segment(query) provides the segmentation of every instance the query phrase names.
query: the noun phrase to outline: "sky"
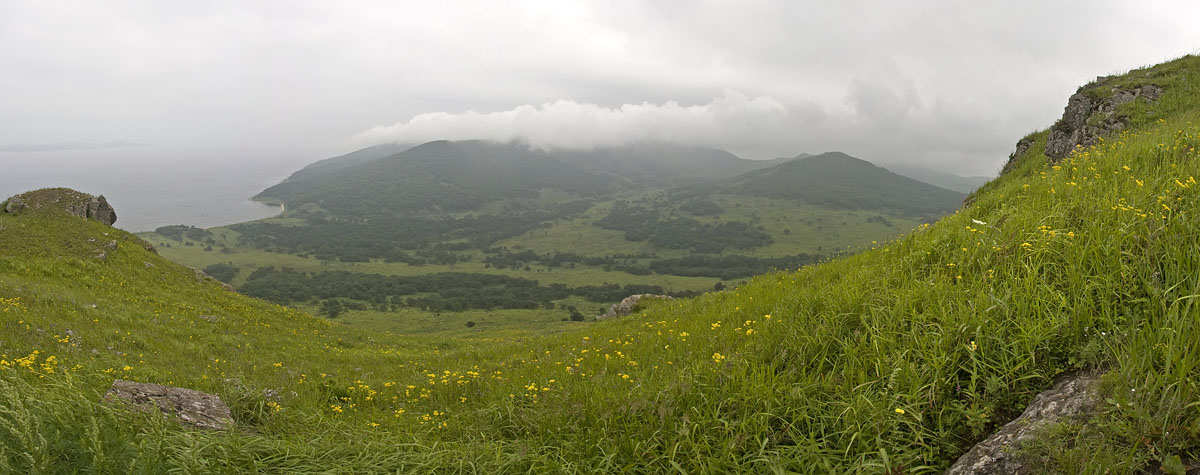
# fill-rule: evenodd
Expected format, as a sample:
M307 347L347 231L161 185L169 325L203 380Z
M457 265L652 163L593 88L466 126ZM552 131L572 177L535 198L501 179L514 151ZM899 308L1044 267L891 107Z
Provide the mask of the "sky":
M0 160L19 167L31 157L62 151L106 151L96 160L122 160L116 150L158 153L154 166L168 167L211 150L213 157L264 157L292 167L382 142L416 143L440 139L519 140L537 148L587 148L643 141L663 141L726 149L744 158L761 159L837 150L878 163L902 162L965 174L994 175L1021 136L1054 123L1074 89L1092 79L1200 51L1200 1L859 1L823 2L790 0L502 1L110 1L0 0Z

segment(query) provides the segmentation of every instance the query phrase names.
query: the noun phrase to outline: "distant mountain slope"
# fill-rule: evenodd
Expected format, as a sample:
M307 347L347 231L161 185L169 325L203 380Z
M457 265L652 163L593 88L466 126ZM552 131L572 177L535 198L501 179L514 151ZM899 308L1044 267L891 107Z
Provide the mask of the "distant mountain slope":
M568 163L573 163L597 173L616 175L640 185L675 185L697 183L730 177L756 169L773 165L776 161L750 160L742 159L724 150L662 143L645 143L604 148L588 151L551 151L549 155Z
M751 171L742 175L712 184L711 191L733 194L789 199L827 207L845 209L889 209L911 213L945 213L956 209L965 197L962 193L941 188L900 175L840 152L829 152L787 162L767 168Z
M340 169L393 155L413 148L415 144L395 144L390 143L376 145L351 152L340 156L324 159L310 164L293 174L290 178L307 176L312 174Z
M964 193L971 193L994 178L986 176L963 176L947 172L922 167L900 164L885 164L884 167L894 173L943 188Z
M336 214L361 216L435 210L451 212L470 210L488 202L503 199L536 197L540 188L556 188L585 195L601 194L611 189L609 181L576 165L566 163L520 146L476 141L451 142L439 141L424 144L394 155L345 167L293 177L262 192L259 197L283 199L290 207L313 202Z
M625 186L662 186L696 183L734 176L776 162L745 160L721 150L665 144L641 144L584 151L538 151L516 143L505 144L482 141L437 141L410 148L398 145L380 145L311 164L282 182L265 190L257 197L282 200L291 207L313 202L336 214L364 215L419 211L466 211L497 200L537 197L539 189L554 188L586 197L603 195Z

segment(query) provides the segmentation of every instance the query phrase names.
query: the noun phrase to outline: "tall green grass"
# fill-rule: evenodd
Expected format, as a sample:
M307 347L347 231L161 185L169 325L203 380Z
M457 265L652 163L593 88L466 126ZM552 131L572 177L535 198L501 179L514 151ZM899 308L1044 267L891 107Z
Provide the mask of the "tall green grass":
M1053 164L1034 148L958 213L863 254L793 271L764 275L734 290L653 305L636 316L544 334L507 334L492 338L411 338L344 327L288 309L235 295L141 248L125 233L76 218L50 214L0 215L0 470L15 472L243 473L486 472L586 472L921 473L941 470L978 440L1013 417L1058 375L1080 369L1104 371L1103 404L1089 422L1054 426L1024 452L1051 473L1135 472L1152 464L1200 458L1197 297L1200 293L1200 220L1196 219L1200 169L1200 100L1177 86L1160 100L1158 118ZM221 432L192 432L158 416L98 405L99 397L115 377L183 386L217 393L232 406L238 428ZM1169 69L1195 71L1200 61L1188 56ZM120 244L101 261L94 251L113 238Z

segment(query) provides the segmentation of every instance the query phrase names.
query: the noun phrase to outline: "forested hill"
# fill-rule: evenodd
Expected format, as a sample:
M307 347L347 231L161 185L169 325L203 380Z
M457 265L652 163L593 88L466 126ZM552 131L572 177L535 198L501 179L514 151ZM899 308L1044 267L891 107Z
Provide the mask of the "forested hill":
M317 175L335 170L346 168L373 160L390 156L413 148L415 144L403 144L385 143L361 149L342 155L317 161L308 165L291 175L287 180L298 180L308 176Z
M535 198L541 188L555 188L588 196L606 193L613 185L603 177L545 155L513 145L502 145L479 141L450 142L436 140L394 155L323 173L291 178L264 191L259 197L282 199L290 208L312 202L337 215L364 216L422 211L456 212L470 210L492 201L515 198Z
M264 190L257 198L283 201L292 209L311 202L337 215L369 215L429 211L453 212L471 210L490 202L509 199L536 198L540 189L557 189L580 198L603 196L619 189L694 183L729 177L778 162L746 160L720 150L664 144L642 144L582 151L540 151L515 143L504 144L484 141L437 141L410 148L393 145L382 145L315 163L296 173L283 182Z
M860 159L838 152L828 152L786 162L767 168L752 171L730 179L718 182L706 189L696 188L702 191L712 191L731 194L789 199L837 209L889 209L900 212L940 214L952 211L960 205L965 195L899 175Z
M726 151L711 148L660 143L644 143L581 151L556 151L552 155L564 161L598 173L615 175L640 185L679 185L706 182L731 177L749 171L774 165L791 159L763 160L749 160L740 158Z

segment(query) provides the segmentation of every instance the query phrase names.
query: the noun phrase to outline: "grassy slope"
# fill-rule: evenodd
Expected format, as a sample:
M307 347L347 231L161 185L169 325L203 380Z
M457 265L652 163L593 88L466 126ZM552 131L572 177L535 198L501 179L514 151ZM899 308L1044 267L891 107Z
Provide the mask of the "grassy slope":
M780 257L802 253L818 255L830 255L842 250L856 251L870 247L871 242L893 237L920 224L920 218L893 214L881 211L863 211L837 210L780 199L714 193L712 200L725 211L716 216L696 216L680 213L704 223L715 223L737 221L763 226L772 237L773 243L759 248L730 250L724 253L757 257ZM654 253L663 258L686 256L688 251L658 249L647 242L632 242L625 240L623 232L603 229L590 224L608 213L612 203L602 203L595 206L580 218L555 222L549 227L536 229L520 236L501 241L496 245L548 254L567 249L584 256L601 256L619 253ZM892 222L892 226L866 221L873 216L883 216Z
M713 193L709 197L725 210L718 215L699 216L673 209L685 200L675 196L673 205L659 203L668 192L660 187L634 195L632 200L656 200L653 206L706 223L743 222L762 227L773 238L772 244L750 249L731 249L722 254L774 259L802 253L822 257L856 252L911 229L929 218L884 210L834 209L791 199ZM287 266L313 272L335 270L409 276L448 272L465 272L506 275L574 286L597 285L608 283L658 285L669 291L705 291L724 279L657 274L637 275L604 267L574 266L554 268L533 264L528 268L495 269L483 264L484 255L475 250L454 252L474 261L445 265L413 265L377 261L369 263L341 263L261 251L237 245L236 232L228 228L213 228L218 246L236 250L230 254L204 250L206 245L185 246L153 233L141 234L173 261L199 268L218 263L228 263L243 269L232 283L239 286L254 269L265 266ZM607 230L591 224L609 214L613 201L598 203L580 217L555 221L495 244L517 251L531 250L545 255L565 251L588 257L634 254L653 257L622 259L621 264L647 267L652 261L689 256L688 250L659 248L646 241L627 242L622 231ZM795 163L792 158L760 162L741 160L725 152L674 146L643 146L583 153L564 152L559 157L569 163L589 165L598 171L610 168L654 182L666 182L669 175L685 182L701 177L680 169L687 160L700 160L710 179L770 165L772 170ZM813 174L832 177L841 189L866 189L863 178L852 179L846 175L867 173L870 182L890 191L891 198L882 202L919 202L934 194L951 206L961 200L956 194L898 176L860 160L836 152L814 157L796 157L808 161L806 166L788 170L810 181ZM446 332L461 334L463 321L480 321L480 312L445 314L410 309L400 314L352 310L345 322L364 325L372 329L407 333ZM318 163L296 173L279 189L293 187L302 182L323 189L312 182L330 180L372 157L383 154L374 147ZM557 326L565 312L559 309L537 309L494 313L493 328L540 331L544 328ZM536 198L520 198L495 201L469 212L451 213L458 216L502 212L511 206L547 208L583 197L577 194L543 187ZM464 160L478 160L476 148L520 155L520 146L475 143L435 144L428 145L463 149ZM589 315L616 302L562 301L561 305L573 305ZM751 173L734 178L744 188L764 180ZM827 199L831 190L823 188L794 198ZM262 221L296 225L298 219L275 217ZM311 173L311 169L327 169L334 166L333 173ZM779 188L780 176L764 183ZM644 164L654 170L633 173ZM746 277L727 280L734 286ZM800 188L814 188L811 182ZM647 153L655 158L646 162Z
M1200 255L1196 176L1200 176L1200 98L1195 95L1200 59L1182 58L1191 76L1149 78L1169 88L1146 125L1050 167L1040 153L1029 152L1007 176L987 185L963 211L876 250L791 273L767 274L736 290L653 306L640 315L543 336L470 341L410 339L343 328L282 308L233 295L125 241L101 263L82 242L125 233L75 219L0 215L0 337L8 368L0 371L0 470L87 468L115 472L298 470L675 471L919 472L943 468L975 440L1010 417L1059 373L1081 367L1106 367L1105 403L1092 431L1055 430L1053 442L1034 448L1048 472L1128 472L1175 454L1187 459L1200 455L1198 366ZM215 391L233 403L240 430L219 433L191 432L153 418L100 407L93 402L115 375ZM216 324L198 318L202 313L223 316ZM27 368L15 361L36 351ZM62 343L67 327L79 336ZM261 394L276 389L278 401Z

